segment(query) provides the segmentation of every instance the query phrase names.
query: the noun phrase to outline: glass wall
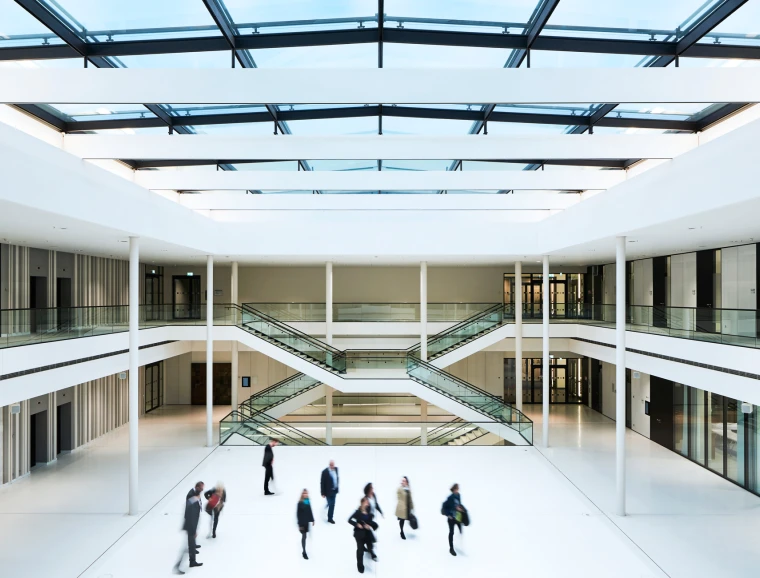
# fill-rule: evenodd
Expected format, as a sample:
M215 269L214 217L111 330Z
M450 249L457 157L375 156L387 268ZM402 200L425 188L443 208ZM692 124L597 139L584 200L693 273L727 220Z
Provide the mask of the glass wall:
M674 382L673 418L673 447L675 451L718 474L755 493L760 495L760 426L758 418L759 406L746 404L743 409L741 401Z
M550 274L549 287L550 294L549 298L551 310L550 315L555 318L576 317L578 310L577 305L583 302L583 274ZM543 274L522 274L522 288L523 316L527 318L542 316L543 292ZM516 284L514 274L504 274L504 304L514 304Z
M587 365L582 362L584 358L551 358L550 363L550 403L555 404L559 403L580 404L587 397L585 393L588 381L585 374ZM523 403L543 403L543 360L539 358L533 359L523 359L522 375L523 379L522 389L523 395ZM516 404L515 369L515 358L505 358L504 363L504 399L506 403Z

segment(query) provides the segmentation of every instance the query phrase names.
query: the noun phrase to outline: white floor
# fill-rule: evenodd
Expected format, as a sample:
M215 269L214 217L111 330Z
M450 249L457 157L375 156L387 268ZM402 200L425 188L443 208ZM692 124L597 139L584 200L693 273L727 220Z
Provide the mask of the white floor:
M264 498L262 488L261 447L203 448L203 409L173 407L148 416L141 423L140 519L126 517L126 428L122 429L0 491L0 565L2 576L119 578L169 576L182 542L180 528L185 494L196 481L225 481L230 496L215 540L206 539L208 516L202 517L200 561L205 565L188 573L194 576L305 575L338 577L355 575L354 543L346 519L356 506L364 483L373 481L387 517L379 521L376 565L367 559L368 575L401 577L523 576L644 577L755 576L760 565L760 499L636 434L629 432L629 502L631 515L623 519L611 514L614 486L614 423L587 408L552 407L551 448L487 447L388 447L276 448L277 496ZM446 522L439 510L452 481L461 484L463 500L472 514L472 525L466 529L460 557L448 555ZM404 474L410 478L421 528L402 542L394 515L396 482ZM334 526L324 522L323 500L318 496L319 472L332 457L341 469L341 487ZM295 504L303 486L311 490L318 522L307 543L311 560L302 560L295 520Z

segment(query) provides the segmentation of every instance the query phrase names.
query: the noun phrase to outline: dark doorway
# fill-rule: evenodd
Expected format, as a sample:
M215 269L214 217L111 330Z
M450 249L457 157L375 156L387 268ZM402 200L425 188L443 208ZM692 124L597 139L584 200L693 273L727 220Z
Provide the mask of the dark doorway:
M667 310L666 312L668 283L667 282L667 256L653 258L653 325L656 327L667 327Z
M145 365L145 414L158 408L163 405L163 366L162 362Z
M58 310L58 323L60 328L65 329L69 328L71 323L72 318L71 305L72 307L71 278L59 278L56 279L56 306Z
M145 278L145 320L158 320L162 319L163 291L163 276L160 269L152 269L147 272Z
M626 428L632 428L632 385L631 381L632 377L632 373L630 369L626 368Z
M201 319L201 276L193 276L173 276L173 290L172 294L173 316L174 319Z
M671 450L674 450L674 423L673 400L674 393L673 382L654 376L650 376L650 436L651 440Z
M600 361L595 359L591 359L591 373L590 377L592 396L591 394L592 409L601 413L603 412L602 387L602 365Z
M705 250L696 252L696 268L697 272L696 287L696 330L699 332L708 332L713 333L717 331L716 320L714 316L715 300L715 292L716 250Z
M57 439L56 456L62 452L70 452L72 449L72 433L71 410L71 401L70 402L57 406L57 432L56 441Z
M30 443L29 447L30 453L30 468L35 466L38 463L47 461L47 410L30 415L30 434L29 439Z
M30 279L30 324L29 331L35 333L46 330L48 307L47 277L37 276L32 276Z
M213 363L213 401L214 405L231 405L231 363ZM191 405L206 405L206 363L193 363L191 369Z

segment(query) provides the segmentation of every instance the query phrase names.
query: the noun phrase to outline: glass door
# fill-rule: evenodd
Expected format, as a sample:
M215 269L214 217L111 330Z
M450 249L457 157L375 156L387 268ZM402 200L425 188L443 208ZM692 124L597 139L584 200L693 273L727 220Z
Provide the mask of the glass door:
M146 273L145 280L145 297L144 301L145 307L145 321L161 320L161 306L163 302L163 276L155 269Z
M162 372L163 366L161 362L145 365L145 388L144 392L145 414L163 405L163 377Z

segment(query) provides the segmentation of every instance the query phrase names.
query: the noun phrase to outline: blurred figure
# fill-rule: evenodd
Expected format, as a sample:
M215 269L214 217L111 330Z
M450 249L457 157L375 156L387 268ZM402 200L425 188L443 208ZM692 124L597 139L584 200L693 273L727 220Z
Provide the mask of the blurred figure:
M205 510L210 516L210 528L209 537L216 538L216 532L218 524L219 516L226 502L227 494L222 482L218 482L216 486L205 492L204 495L207 501L205 508Z
M202 508L202 503L200 497L204 489L205 485L202 481L198 481L195 485L188 493L186 497L186 501L190 499L194 496L198 496L198 500ZM195 553L198 554L197 550L201 547L196 540Z
M406 520L410 520L410 524L414 530L416 526L416 521L412 512L414 507L408 478L405 475L401 480L400 486L397 490L397 500L396 515L399 521L400 533L400 537L405 541L404 525Z
M374 490L373 483L368 483L364 488L364 496L368 499L369 503L370 512L374 517L378 511L384 518L384 513L383 513L376 496Z
M454 526L458 527L460 534L462 533L462 523L466 510L461 503L461 498L458 484L454 484L450 489L451 493L442 506L442 514L446 515L449 528L448 541L451 555L457 556L453 546Z
M373 520L373 516L369 509L369 501L365 496L361 500L359 508L352 515L348 521L354 528L353 534L355 539L357 548L356 553L358 573L364 573L365 570L363 561L365 549L370 555L373 561L377 560L373 547L375 540L373 532L378 526Z
M265 447L264 457L262 465L265 469L264 491L265 495L274 495L274 492L269 491L269 481L274 480L273 469L273 460L274 462L273 448L278 444L278 440L273 437Z
M315 522L311 508L308 490L304 488L297 506L297 521L301 535L302 555L304 559L308 560L308 556L305 549L306 539L309 529L309 522L313 526Z
M320 485L322 498L326 498L328 510L327 517L329 523L335 524L333 517L334 513L336 496L339 492L339 476L338 469L332 459L328 467L322 471Z
M200 494L203 487L203 483L199 482L194 489L186 501L184 519L183 529L187 534L187 549L182 551L174 569L174 574L184 574L180 567L185 551L189 552L189 567L199 567L204 564L196 562L197 549L195 540L197 536L197 528L201 511Z

